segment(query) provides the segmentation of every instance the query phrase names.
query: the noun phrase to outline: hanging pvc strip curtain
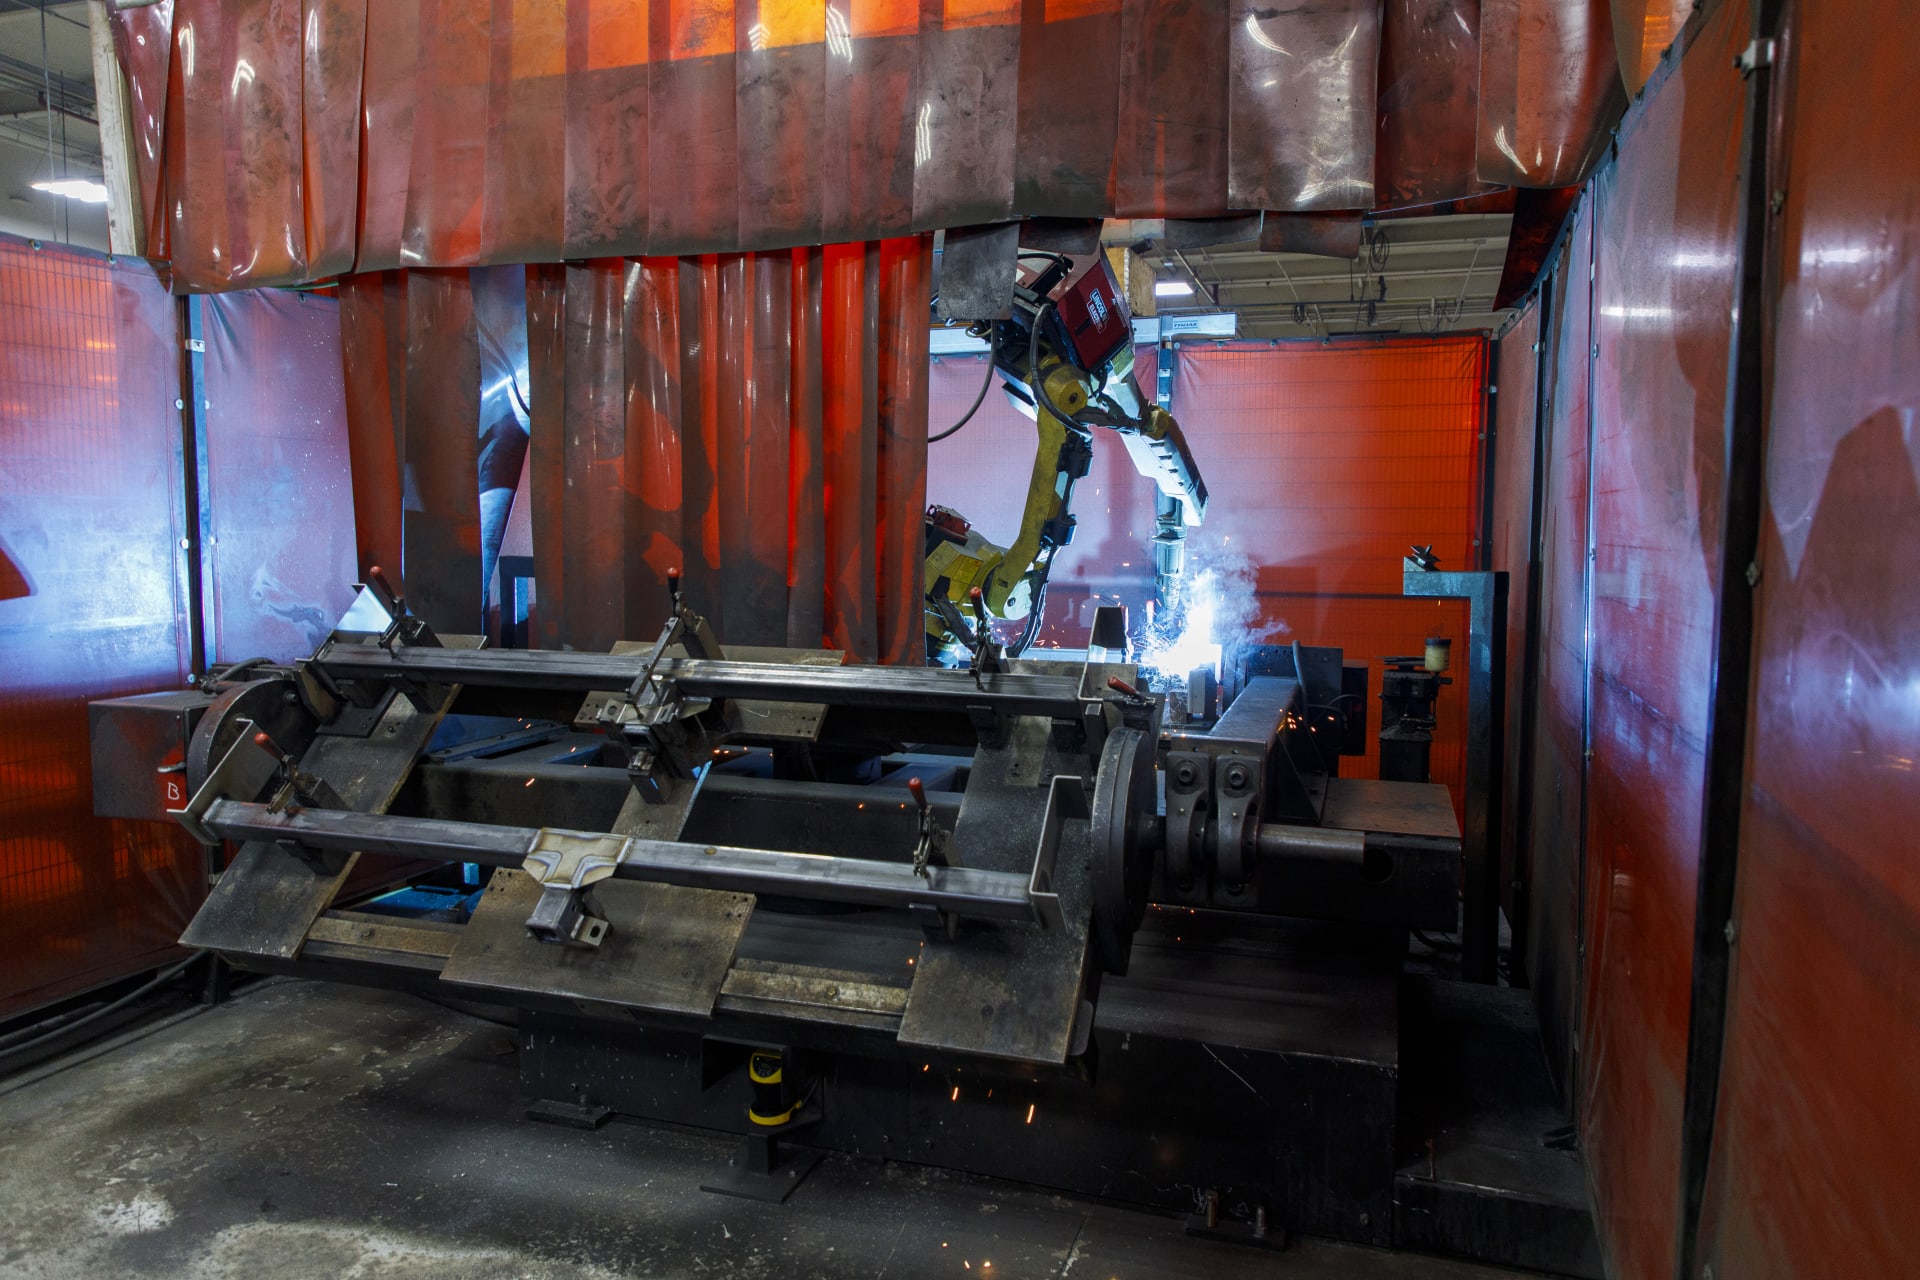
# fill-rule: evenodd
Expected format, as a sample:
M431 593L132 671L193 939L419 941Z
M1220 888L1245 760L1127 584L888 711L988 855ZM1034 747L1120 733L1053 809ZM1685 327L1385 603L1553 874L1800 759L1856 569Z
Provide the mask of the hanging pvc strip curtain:
M1554 188L1577 184L1599 162L1626 101L1614 49L1608 0L1484 0L1482 7L1477 172L1481 180L1519 187Z
M1621 78L1628 96L1637 96L1646 85L1665 52L1679 36L1691 13L1700 7L1695 0L1610 0L1613 33Z
M1233 0L1229 30L1228 91L1229 122L1228 203L1230 208L1311 211L1368 208L1374 200L1375 96L1380 27L1379 0L1329 0L1282 10L1260 0Z
M152 5L115 12L112 27L116 57L126 72L130 121L143 221L148 233L142 249L147 257L168 257L163 184L166 106L173 44L174 0L160 0Z
M314 280L348 271L750 251L861 241L1028 216L1209 218L1245 211L1330 212L1418 206L1475 195L1491 184L1558 187L1579 181L1592 166L1623 102L1608 0L1324 0L1296 7L1219 0L386 0L177 0L115 14L117 47L130 82L147 251L172 254L176 288L199 291ZM1641 14L1631 55L1646 63L1660 37L1652 0L1616 0L1622 14Z
M1477 174L1475 132L1479 108L1480 20L1481 0L1385 0L1382 15L1382 36L1378 91L1379 126L1376 141L1376 208L1423 207L1496 189Z
M1219 0L1122 0L1121 110L1116 143L1115 214L1122 217L1205 217L1224 211L1227 179L1228 106L1226 77L1220 74L1219 53L1227 45L1228 11Z
M205 350L202 385L204 423L199 494L206 534L201 554L207 600L206 660L224 664L260 657L282 662L307 656L322 642L353 600L357 569L347 499L352 490L350 431L342 430L343 393L340 302L308 291L255 290L194 300Z
M670 573L727 644L829 646L863 659L913 664L923 660L921 566L925 480L931 237L913 236L827 247L679 258L605 258L524 269L528 472L535 585L530 636L541 647L604 650L620 640L652 638L666 619ZM482 297L483 271L421 270L356 275L343 284L341 307L361 565L398 566L409 603L438 630L481 631L488 592L480 488L490 455L481 370L500 296Z

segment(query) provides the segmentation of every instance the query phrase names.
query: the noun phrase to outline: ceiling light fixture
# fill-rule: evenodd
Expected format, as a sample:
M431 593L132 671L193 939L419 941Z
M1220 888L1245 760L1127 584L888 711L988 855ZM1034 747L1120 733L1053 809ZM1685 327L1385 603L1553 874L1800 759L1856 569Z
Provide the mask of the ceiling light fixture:
M108 190L102 182L85 179L63 179L32 183L34 190L91 204L105 204L108 199Z
M1162 280L1155 283L1155 293L1157 297L1187 296L1193 294L1193 286L1188 282L1176 280Z

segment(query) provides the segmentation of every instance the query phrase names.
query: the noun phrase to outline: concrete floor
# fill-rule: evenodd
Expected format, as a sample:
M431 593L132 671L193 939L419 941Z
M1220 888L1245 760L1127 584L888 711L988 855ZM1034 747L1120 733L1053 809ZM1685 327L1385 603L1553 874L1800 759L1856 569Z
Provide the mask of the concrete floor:
M1472 1278L1512 1274L1485 1267L1308 1240L1277 1256L1189 1239L1173 1221L995 1182L913 1167L828 1158L784 1206L768 1207L700 1192L698 1183L731 1153L731 1140L710 1134L618 1122L593 1134L522 1121L515 1103L514 1042L508 1029L401 995L278 979L251 987L226 1006L188 1016L0 1085L0 1276L55 1280L112 1276L277 1280L283 1277L567 1280L622 1276L801 1277L1125 1277Z

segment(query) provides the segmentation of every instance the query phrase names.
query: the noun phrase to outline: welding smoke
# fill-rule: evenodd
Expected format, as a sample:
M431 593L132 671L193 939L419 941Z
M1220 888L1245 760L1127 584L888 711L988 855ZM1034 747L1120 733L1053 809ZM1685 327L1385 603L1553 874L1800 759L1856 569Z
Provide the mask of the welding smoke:
M1175 579L1170 596L1159 609L1150 609L1144 630L1134 639L1142 673L1153 688L1164 690L1183 686L1192 670L1205 666L1221 676L1240 648L1278 638L1290 630L1284 622L1260 620L1254 565L1246 556L1217 549L1190 551L1185 571Z

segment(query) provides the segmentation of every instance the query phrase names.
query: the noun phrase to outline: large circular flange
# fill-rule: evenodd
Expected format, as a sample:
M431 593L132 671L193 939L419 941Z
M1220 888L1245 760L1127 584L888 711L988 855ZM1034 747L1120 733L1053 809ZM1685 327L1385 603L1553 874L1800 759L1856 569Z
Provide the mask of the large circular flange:
M1145 916L1152 879L1153 851L1141 837L1144 817L1154 812L1156 786L1153 751L1146 732L1121 728L1109 734L1100 762L1091 809L1091 829L1093 846L1092 887L1094 934L1105 970L1117 975L1126 973L1134 933Z
M225 690L203 714L189 747L187 778L190 794L197 792L212 770L239 738L244 726L250 724L255 731L266 731L283 750L298 756L311 744L317 725L298 699L294 684L288 679L268 678L239 684Z

